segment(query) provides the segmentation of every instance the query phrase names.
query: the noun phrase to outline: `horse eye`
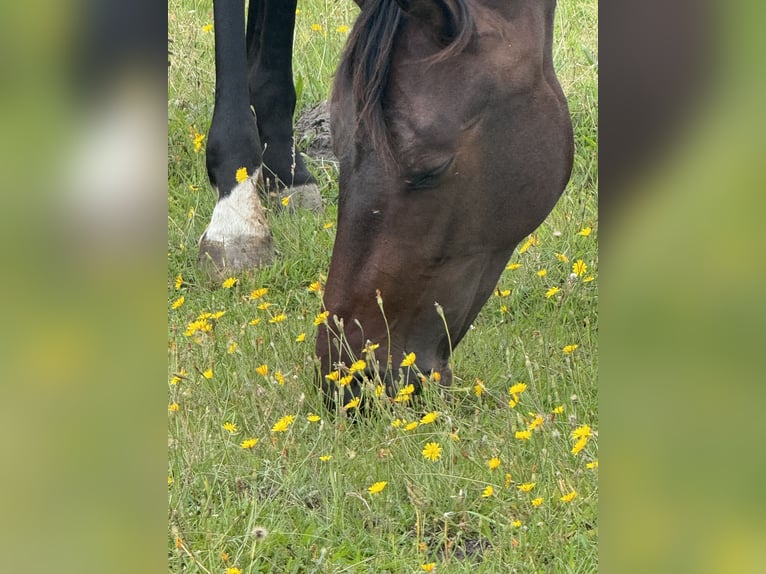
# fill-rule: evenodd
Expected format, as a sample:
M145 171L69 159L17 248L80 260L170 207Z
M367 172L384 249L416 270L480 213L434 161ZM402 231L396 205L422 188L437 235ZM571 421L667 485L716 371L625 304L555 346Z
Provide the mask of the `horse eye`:
M448 171L455 157L451 157L444 163L434 168L419 172L414 173L404 180L409 190L414 190L425 189L433 187L439 182Z

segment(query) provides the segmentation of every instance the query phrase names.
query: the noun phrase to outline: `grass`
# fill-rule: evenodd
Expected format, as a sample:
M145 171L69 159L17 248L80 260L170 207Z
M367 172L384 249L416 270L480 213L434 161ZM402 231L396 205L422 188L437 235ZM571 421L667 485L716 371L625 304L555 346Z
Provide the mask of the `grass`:
M597 431L577 455L572 431L584 425L597 429L597 202L596 3L592 0L560 0L554 49L558 75L570 101L577 147L573 176L564 196L526 251L515 253L497 288L454 355L455 386L443 393L427 385L422 401L398 403L352 425L325 412L314 384L314 319L321 310L321 297L308 287L327 271L335 229L337 174L333 165L312 163L328 207L323 214L270 212L269 218L279 256L272 266L239 275L230 289L211 282L196 266L196 245L216 201L206 182L203 152L194 153L193 135L206 132L212 114L213 83L213 35L202 28L212 21L212 5L198 0L169 1L169 34L173 41L169 74L168 353L168 556L170 572L416 572L435 562L435 572L592 572L597 570ZM357 10L352 2L303 1L297 23L295 63L299 110L327 97L334 67ZM187 335L188 326L204 313L222 313L205 321L211 330ZM438 443L441 455L435 462L423 456L426 443ZM521 382L527 386L512 409L509 387ZM284 432L272 432L272 426L287 415L295 418ZM405 429L430 412L438 413L434 421ZM583 260L588 270L571 279L575 261ZM367 489L381 480L387 483L378 494ZM529 440L515 436L534 425ZM256 299L250 295L259 287L269 291ZM560 497L574 491L578 495L568 503ZM518 486L533 482L535 488L525 493ZM494 457L501 461L493 471L487 462ZM240 446L247 439L258 439L249 449ZM561 289L547 299L550 287Z

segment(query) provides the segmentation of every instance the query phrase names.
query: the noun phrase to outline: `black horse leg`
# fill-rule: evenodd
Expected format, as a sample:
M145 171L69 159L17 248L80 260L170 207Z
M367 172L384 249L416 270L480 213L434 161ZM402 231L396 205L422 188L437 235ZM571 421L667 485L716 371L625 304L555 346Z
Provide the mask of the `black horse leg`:
M266 192L290 196L292 205L316 210L322 206L315 179L308 170L303 159L295 148L293 122L296 99L292 69L292 51L297 0L250 0L247 28L247 54L250 103L256 113L258 131L263 147L263 181Z
M214 112L209 132L206 153L206 166L211 183L219 195L209 226L200 241L200 260L213 262L218 269L230 268L236 271L269 262L273 256L272 240L259 199L257 189L262 177L263 149L249 101L247 54L245 32L244 0L214 0L216 89Z

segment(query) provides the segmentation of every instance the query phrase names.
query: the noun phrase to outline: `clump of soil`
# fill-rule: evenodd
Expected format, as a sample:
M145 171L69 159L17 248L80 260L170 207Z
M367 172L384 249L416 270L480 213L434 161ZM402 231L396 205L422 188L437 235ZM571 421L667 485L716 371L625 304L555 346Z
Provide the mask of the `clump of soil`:
M295 123L295 129L298 149L314 160L325 162L333 162L337 163L337 159L333 153L330 131L330 119L329 104L326 100L315 106L304 109Z

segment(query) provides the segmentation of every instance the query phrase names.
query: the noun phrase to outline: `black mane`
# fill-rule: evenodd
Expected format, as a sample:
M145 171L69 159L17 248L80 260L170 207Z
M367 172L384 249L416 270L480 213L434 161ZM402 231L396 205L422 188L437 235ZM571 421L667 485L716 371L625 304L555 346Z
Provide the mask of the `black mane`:
M390 143L384 117L384 96L386 91L396 37L406 16L395 0L367 0L353 28L338 69L338 77L348 79L351 83L353 97L357 107L357 129L364 128L370 136L373 148L390 155ZM445 59L463 50L471 39L474 29L473 20L467 5L468 0L453 0L448 7L445 3L451 30L450 37L441 51L431 58L424 58L425 64Z

